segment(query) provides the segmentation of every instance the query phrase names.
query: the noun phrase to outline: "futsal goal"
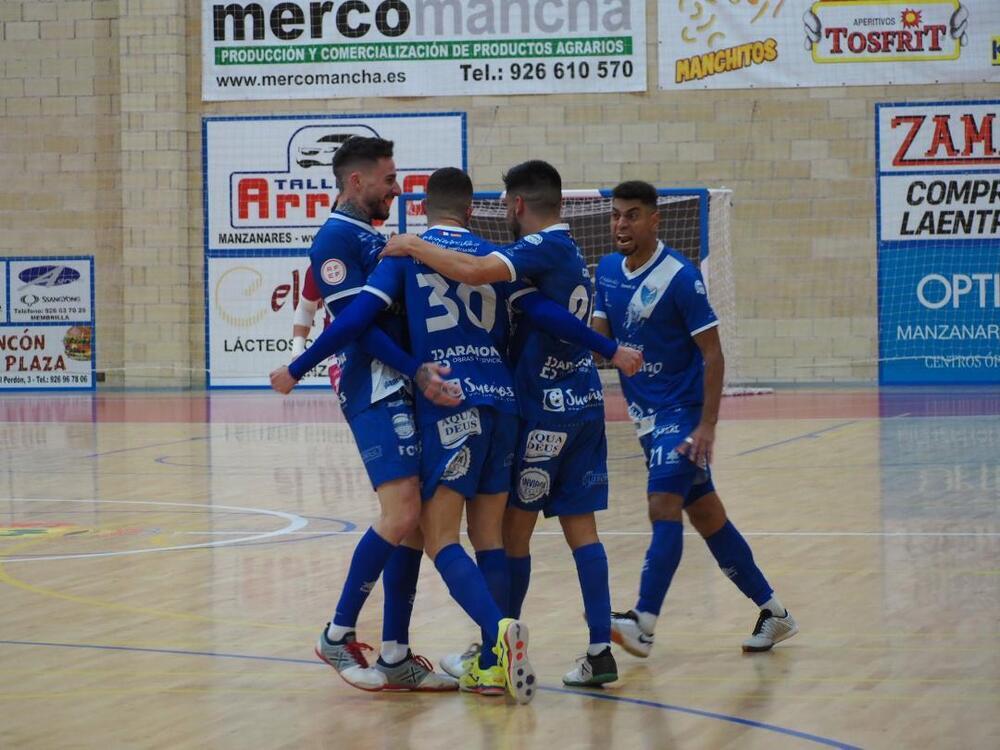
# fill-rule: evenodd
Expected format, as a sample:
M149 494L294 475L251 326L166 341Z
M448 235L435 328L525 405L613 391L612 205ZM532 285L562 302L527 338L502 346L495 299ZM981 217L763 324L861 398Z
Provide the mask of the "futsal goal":
M676 250L700 267L708 288L711 302L720 320L720 335L726 360L725 395L746 395L771 391L746 384L741 371L741 364L735 277L733 267L731 224L732 191L727 189L699 189L672 188L658 190L659 236L664 244ZM601 257L614 250L611 238L611 190L564 190L562 213L584 255L592 276ZM506 209L502 194L497 192L475 193L470 230L495 244L507 244L513 240L506 222ZM422 193L405 193L399 197L399 227L401 232L425 227Z

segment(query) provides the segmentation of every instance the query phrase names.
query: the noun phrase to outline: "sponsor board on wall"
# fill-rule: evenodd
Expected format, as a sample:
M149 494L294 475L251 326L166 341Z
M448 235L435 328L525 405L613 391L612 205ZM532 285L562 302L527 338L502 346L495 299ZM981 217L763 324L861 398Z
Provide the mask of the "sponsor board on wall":
M5 287L4 302L0 319L0 389L92 389L95 384L93 277L93 257L58 257L7 258L0 262Z
M466 167L466 124L463 112L407 115L377 115L207 118L203 119L206 249L211 252L262 250L308 250L317 229L326 221L337 193L332 168L333 156L341 143L351 136L380 137L393 141L399 183L404 192L422 192L432 171L443 166ZM422 225L422 202L409 202L407 226ZM393 232L398 226L398 205L394 203L390 217L381 228Z
M589 0L567 3L551 0L481 0L471 3L448 0L353 0L342 3L265 0L258 2L203 2L202 7L202 91L204 100L237 100L363 97L481 95L640 91L646 88L645 44L645 3L634 0Z
M886 384L919 383L1000 383L1000 101L880 104L876 108L878 226L880 383Z
M209 257L207 271L209 338L209 386L267 386L270 371L291 361L293 314L309 264L308 258L300 256L256 256L240 257ZM328 370L336 358L330 358L304 377L300 385L330 385ZM322 311L316 318L308 343L322 332Z
M206 345L209 387L268 387L268 372L290 360L293 313L309 265L308 254L315 233L329 215L336 192L332 170L332 157L341 143L352 135L377 136L394 141L399 184L404 191L421 193L432 171L445 166L467 167L465 113L426 114L207 118L203 119L206 277ZM407 227L411 231L426 224L422 201L407 201ZM302 385L328 386L330 359L303 379ZM388 234L398 229L398 200L388 220L377 227Z
M662 89L803 87L997 81L1000 52L995 38L1000 34L1000 3L992 0L730 0L720 4L689 0L667 0L659 4L659 85Z

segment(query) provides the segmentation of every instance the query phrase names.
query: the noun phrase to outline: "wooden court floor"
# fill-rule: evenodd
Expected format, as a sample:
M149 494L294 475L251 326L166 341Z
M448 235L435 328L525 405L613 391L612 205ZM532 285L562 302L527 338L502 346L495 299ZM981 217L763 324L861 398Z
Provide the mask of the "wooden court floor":
M525 609L542 690L527 708L469 695L364 694L349 687L312 655L313 641L333 608L354 543L373 518L375 499L333 397L316 390L284 398L263 392L0 396L0 748L469 748L1000 748L1000 390L884 393L842 390L726 399L714 472L721 496L781 599L800 622L801 633L769 654L743 655L738 647L755 622L756 610L720 572L699 537L686 534L683 560L667 599L651 658L641 661L619 651L620 683L605 691L564 690L559 679L587 644L575 568L555 523L542 524L533 546L534 574ZM619 397L609 400L611 508L598 519L611 564L613 604L620 609L633 605L647 538L642 460ZM467 644L476 634L425 558L413 620L413 648L434 660ZM377 587L358 625L362 640L379 643L381 592Z

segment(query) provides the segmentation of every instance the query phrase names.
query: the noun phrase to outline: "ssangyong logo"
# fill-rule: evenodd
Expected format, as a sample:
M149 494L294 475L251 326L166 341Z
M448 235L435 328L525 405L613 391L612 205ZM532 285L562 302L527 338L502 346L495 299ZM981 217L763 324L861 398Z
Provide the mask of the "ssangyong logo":
M38 286L47 288L69 284L80 279L80 273L69 266L55 265L43 265L28 268L23 270L18 274L18 278L25 284L19 289L24 289L30 286Z
M819 63L922 61L959 59L962 47L968 43L969 11L957 0L926 0L915 2L908 0L887 0L879 3L857 2L850 0L818 0L803 16L806 49L811 51L814 62Z

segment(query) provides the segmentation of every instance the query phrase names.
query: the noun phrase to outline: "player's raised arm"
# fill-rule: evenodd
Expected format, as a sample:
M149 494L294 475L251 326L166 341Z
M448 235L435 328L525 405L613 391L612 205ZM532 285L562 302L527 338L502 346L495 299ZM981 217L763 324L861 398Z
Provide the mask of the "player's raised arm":
M508 265L494 255L480 257L469 255L432 244L414 235L402 234L391 238L382 252L382 256L409 256L430 267L448 279L476 286L489 283L513 280Z

